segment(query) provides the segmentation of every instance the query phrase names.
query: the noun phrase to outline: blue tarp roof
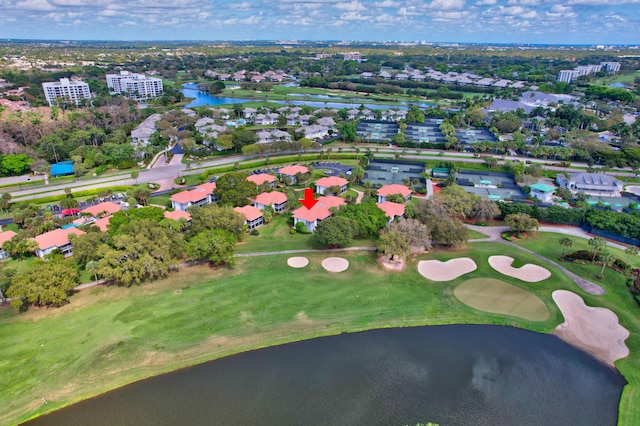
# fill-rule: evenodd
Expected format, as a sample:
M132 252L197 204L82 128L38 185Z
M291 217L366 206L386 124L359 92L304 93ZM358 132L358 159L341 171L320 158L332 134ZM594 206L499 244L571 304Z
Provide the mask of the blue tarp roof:
M64 162L60 162L55 164L51 166L50 175L53 177L58 176L69 175L74 173L73 168L73 161L66 161Z

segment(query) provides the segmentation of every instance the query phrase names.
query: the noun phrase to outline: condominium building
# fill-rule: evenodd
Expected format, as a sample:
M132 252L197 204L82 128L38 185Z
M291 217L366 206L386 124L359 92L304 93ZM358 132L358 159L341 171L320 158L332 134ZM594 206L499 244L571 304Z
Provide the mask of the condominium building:
M139 100L144 100L154 98L160 96L163 92L163 84L160 78L147 77L143 74L133 73L126 71L121 71L120 74L106 74L107 85L110 90L115 93L121 93L132 99Z
M561 70L556 81L561 82L570 83L580 77L586 75L599 72L603 70L610 74L614 74L619 72L621 64L618 62L602 62L597 65L588 65L578 66L572 70Z
M91 99L92 96L88 84L84 82L76 80L71 80L67 78L62 78L57 82L52 82L42 83L44 94L49 106L53 106L63 101L72 102L78 105L82 99Z

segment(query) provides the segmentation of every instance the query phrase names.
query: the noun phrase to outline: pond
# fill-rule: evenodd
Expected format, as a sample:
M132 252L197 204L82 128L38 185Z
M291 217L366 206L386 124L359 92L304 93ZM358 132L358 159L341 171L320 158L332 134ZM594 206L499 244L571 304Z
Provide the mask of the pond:
M420 422L434 422L442 425L616 425L619 399L625 381L616 371L553 336L502 326L454 325L425 327L385 329L320 338L242 353L138 382L31 421L33 425L61 425L80 424L103 425L123 424L262 425L414 425Z

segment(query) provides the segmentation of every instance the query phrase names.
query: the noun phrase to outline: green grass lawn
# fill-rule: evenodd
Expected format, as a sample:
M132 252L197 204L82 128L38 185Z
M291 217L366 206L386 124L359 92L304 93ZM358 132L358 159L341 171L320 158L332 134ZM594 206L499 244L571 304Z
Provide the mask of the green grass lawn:
M310 265L300 270L286 267L287 255L273 255L239 259L233 268L212 269L202 266L187 268L162 280L128 288L100 287L84 290L73 296L70 304L58 309L33 309L21 315L11 308L0 309L0 386L1 424L13 423L145 377L245 350L325 335L383 327L446 324L501 324L550 333L563 319L550 294L557 289L567 289L583 296L588 304L612 308L632 334L627 343L631 350L631 357L616 363L631 385L625 389L620 424L639 424L640 406L633 404L640 380L638 307L625 289L617 289L615 279L603 282L608 294L600 297L587 295L562 273L552 270L552 278L532 284L498 274L487 262L489 255L500 254L511 256L523 263L541 263L538 259L513 247L495 243L477 243L452 251L435 250L416 259L447 259L469 256L477 263L479 269L450 282L431 282L418 274L415 261L410 262L402 274L381 269L373 252L340 253L351 262L347 272L334 275L325 271L319 263L330 254L309 252ZM473 278L496 278L539 297L549 311L549 320L537 322L479 311L458 302L452 291L460 283ZM271 249L284 249L283 244L274 245L274 239L282 238L282 225L261 228L261 235L255 239ZM246 245L256 244L248 235Z
M152 204L164 206L167 206L168 203L170 203L170 195L161 195L159 196L153 196L149 198L148 203L148 204Z
M471 229L468 229L468 239L479 239L488 238L488 235L482 233Z

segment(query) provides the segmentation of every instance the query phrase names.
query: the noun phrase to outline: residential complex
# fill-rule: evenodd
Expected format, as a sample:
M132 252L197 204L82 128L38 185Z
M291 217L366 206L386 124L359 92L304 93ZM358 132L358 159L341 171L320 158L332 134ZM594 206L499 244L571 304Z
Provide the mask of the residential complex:
M88 84L82 81L76 80L71 80L67 78L62 78L57 82L50 82L42 83L42 85L45 97L50 106L58 105L61 102L72 102L76 105L79 105L83 99L91 99L92 96Z
M578 66L572 70L561 70L556 81L561 82L570 83L580 77L585 75L594 74L599 72L603 70L608 74L614 74L619 72L621 63L617 62L602 62L597 65L592 65Z
M135 73L131 73L127 71L121 71L120 74L106 74L107 85L111 92L123 94L127 97L136 100L145 100L155 98L163 94L163 84L161 78L156 78L148 77L142 74Z

